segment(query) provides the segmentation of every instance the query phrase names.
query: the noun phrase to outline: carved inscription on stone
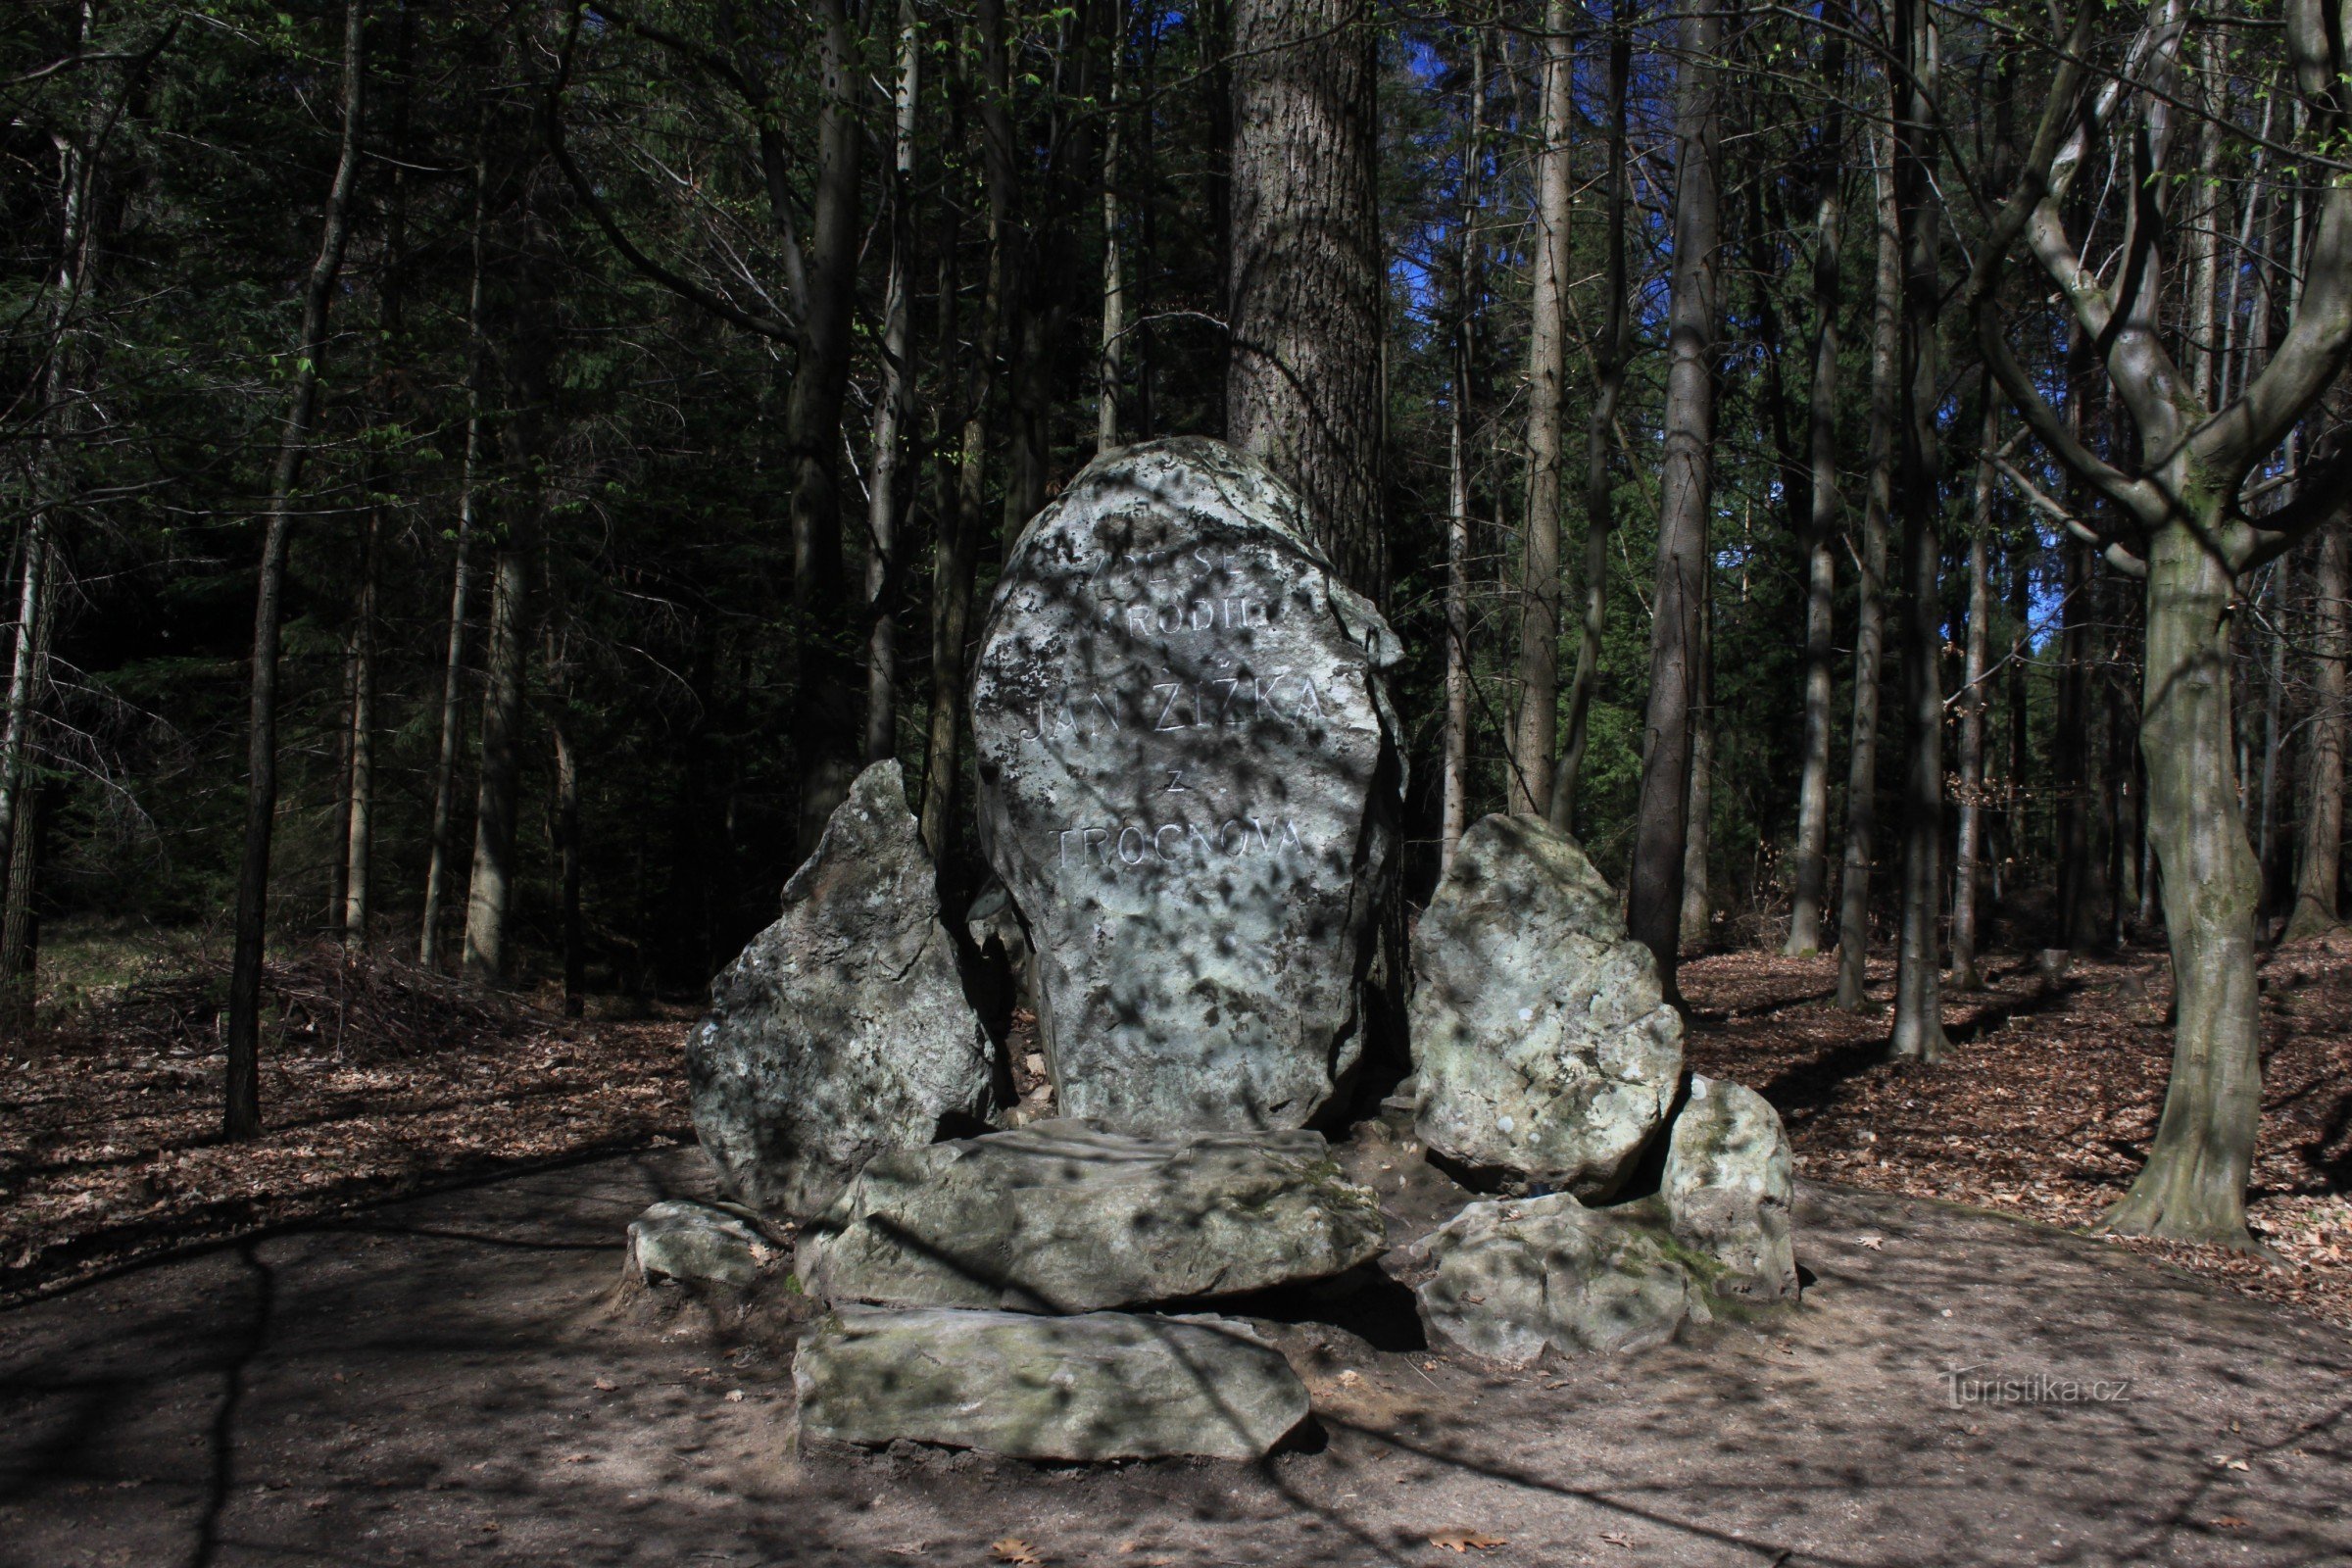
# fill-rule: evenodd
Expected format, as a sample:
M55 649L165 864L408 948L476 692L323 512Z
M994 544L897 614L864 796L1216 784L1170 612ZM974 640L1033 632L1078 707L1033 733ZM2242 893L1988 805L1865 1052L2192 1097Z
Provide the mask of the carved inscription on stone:
M1380 671L1396 660L1395 638L1368 604L1339 583L1307 539L1298 502L1258 466L1215 442L1186 439L1141 444L1097 461L1026 530L1012 552L985 631L973 691L984 838L1040 953L1041 1024L1064 1110L1140 1131L1175 1126L1300 1125L1321 1103L1356 1050L1364 925L1386 866L1401 779Z

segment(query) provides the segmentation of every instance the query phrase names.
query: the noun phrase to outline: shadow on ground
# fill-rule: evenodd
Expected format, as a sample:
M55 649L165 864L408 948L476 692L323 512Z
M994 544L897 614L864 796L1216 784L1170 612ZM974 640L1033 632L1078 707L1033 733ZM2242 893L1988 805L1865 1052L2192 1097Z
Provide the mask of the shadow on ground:
M526 1174L153 1266L0 1314L0 1564L979 1564L1007 1536L1054 1563L1305 1565L1447 1562L1428 1538L1465 1529L1503 1539L1489 1563L1922 1565L2327 1562L2352 1556L2352 1347L2320 1323L2228 1296L2093 1241L1933 1203L1808 1186L1799 1259L1816 1279L1804 1307L1764 1334L1505 1375L1308 1326L1282 1335L1314 1393L1322 1439L1255 1467L1183 1460L1082 1470L918 1449L871 1455L796 1447L787 1366L755 1337L720 1349L697 1323L614 1308L623 1225L652 1199L698 1190L700 1157L688 1149ZM2009 1402L1969 1402L1954 1394L2008 1385Z

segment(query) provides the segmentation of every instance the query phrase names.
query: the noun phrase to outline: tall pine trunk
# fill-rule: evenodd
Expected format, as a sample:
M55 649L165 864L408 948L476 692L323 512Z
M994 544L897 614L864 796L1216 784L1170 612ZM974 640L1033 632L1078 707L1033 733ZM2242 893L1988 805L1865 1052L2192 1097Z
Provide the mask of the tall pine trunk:
M1718 62L1724 14L1707 0L1684 0L1681 16L1673 258L1668 312L1669 353L1663 424L1663 476L1642 769L1630 878L1628 932L1653 952L1664 996L1679 1006L1678 963L1704 583L1707 570L1715 410L1714 365L1720 268L1719 152L1721 85Z
M1610 24L1604 185L1605 214L1601 327L1593 349L1593 390L1587 427L1583 598L1578 656L1571 683L1562 755L1553 776L1548 814L1551 825L1565 832L1574 829L1579 785L1589 745L1591 708L1597 685L1605 622L1609 539L1615 527L1612 439L1628 363L1626 230L1630 197L1626 174L1634 0L1619 0Z
M1874 178L1877 244L1873 303L1872 372L1867 440L1868 474L1857 587L1857 619L1845 833L1839 890L1839 964L1836 1005L1850 1012L1865 1006L1871 884L1875 853L1877 759L1884 650L1884 610L1892 501L1901 308L1902 255L1894 209L1890 131L1881 126Z
M2322 933L2339 923L2337 899L2343 819L2345 706L2347 690L2347 593L2352 587L2348 581L2346 524L2337 520L2322 532L2314 590L2317 689L2308 741L2308 785L2293 906L2285 931L2285 940L2292 941Z
M1445 702L1440 846L1441 873L1449 868L1468 822L1471 672L1469 655L1472 483L1470 462L1477 318L1482 283L1480 225L1487 84L1486 28L1472 30L1469 125L1462 163L1455 276L1455 314L1451 336L1451 392L1448 428L1449 505L1446 546Z
M1829 881L1830 780L1835 685L1834 637L1837 534L1838 517L1837 413L1841 266L1844 43L1834 24L1823 40L1821 72L1829 104L1817 156L1812 294L1814 317L1813 357L1808 415L1811 509L1805 541L1806 608L1803 722L1790 925L1783 952L1793 956L1813 955L1822 949L1824 909Z
M1561 624L1561 552L1562 428L1566 384L1566 297L1570 257L1573 60L1567 0L1546 0L1542 47L1542 143L1538 153L1528 375L1527 470L1518 673L1520 700L1514 726L1509 798L1514 812L1549 812L1558 710L1558 659Z
M1263 461L1303 498L1315 537L1348 584L1378 603L1387 585L1387 542L1381 520L1381 358L1384 277L1377 216L1376 29L1352 0L1237 0L1233 7L1230 289L1230 360L1226 383L1227 439Z
M920 80L920 39L913 0L901 0L898 12L899 58L894 99L894 157L889 193L889 251L883 312L883 385L875 407L869 468L865 590L870 627L866 648L867 689L863 754L868 764L893 757L897 748L897 620L894 602L901 573L902 458L905 428L911 418L914 390L910 307L913 237L912 183Z
M358 168L365 90L363 0L345 0L342 61L341 146L321 218L319 245L307 280L288 410L273 466L257 584L249 684L248 789L234 925L225 1048L223 1135L234 1142L260 1132L259 1043L270 873L277 792L277 688L284 584L293 525L292 502L316 424L329 307L341 269Z

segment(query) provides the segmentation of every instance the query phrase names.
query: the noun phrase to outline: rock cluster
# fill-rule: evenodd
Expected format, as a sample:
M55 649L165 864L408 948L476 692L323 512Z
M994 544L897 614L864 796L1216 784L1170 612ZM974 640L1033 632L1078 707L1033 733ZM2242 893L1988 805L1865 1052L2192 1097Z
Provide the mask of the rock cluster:
M1394 635L1310 546L1298 502L1256 464L1210 441L1151 442L1098 459L1020 537L1003 578L974 679L982 837L1001 883L949 926L895 763L865 772L785 892L783 915L721 977L687 1053L697 1131L737 1209L664 1201L629 1228L629 1269L643 1280L756 1293L773 1271L757 1214L802 1221L793 1281L823 1314L796 1350L800 1424L808 1436L875 1446L905 1439L1053 1460L1262 1455L1307 1420L1307 1392L1271 1341L1236 1313L1284 1286L1346 1293L1378 1267L1413 1287L1430 1343L1497 1361L1632 1350L1795 1295L1789 1145L1771 1106L1743 1087L1683 1076L1681 1018L1662 1003L1649 952L1626 939L1614 894L1573 840L1529 817L1490 816L1468 832L1412 939L1411 1080L1384 1104L1412 1116L1417 1142L1376 1148L1420 1157L1420 1198L1389 1214L1305 1123L1331 1106L1361 1051L1368 922L1385 887L1402 776L1380 672L1397 659ZM1019 1105L970 1000L989 972L1017 973L1043 1037ZM1433 1164L1495 1196L1472 1200ZM1044 1117L1041 1061L1060 1116Z

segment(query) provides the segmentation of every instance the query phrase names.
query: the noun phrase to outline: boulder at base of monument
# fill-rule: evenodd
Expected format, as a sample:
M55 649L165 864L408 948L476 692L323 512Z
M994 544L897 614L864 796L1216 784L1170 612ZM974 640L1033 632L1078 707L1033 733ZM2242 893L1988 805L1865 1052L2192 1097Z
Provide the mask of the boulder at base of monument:
M1416 983L1407 1017L1421 1095L1416 1129L1437 1154L1503 1184L1547 1184L1596 1198L1613 1193L1668 1113L1681 1072L1683 1028L1679 1014L1663 1004L1652 955L1626 935L1616 895L1572 839L1534 817L1497 814L1480 820L1465 834L1412 939Z
M889 760L865 769L830 819L817 849L783 889L784 912L713 982L713 1010L688 1041L687 1063L695 1127L726 1193L759 1210L805 1217L820 1212L868 1159L885 1151L925 1143L987 1114L992 1091L988 1039L962 991L953 940L940 920L934 868L906 805L899 764Z
M1406 1250L1407 1269L1425 1275L1414 1291L1428 1338L1485 1358L1516 1365L1532 1362L1546 1349L1568 1355L1639 1349L1670 1340L1687 1320L1711 1321L1687 1254L1647 1205L1630 1209L1588 1209L1565 1193L1540 1199L1478 1201Z
M1020 535L1001 579L975 666L972 697L982 838L1033 943L1039 1024L1060 1111L1126 1132L1303 1126L1360 1054L1367 932L1386 882L1403 781L1382 672L1400 657L1394 632L1313 547L1299 501L1256 462L1209 439L1142 442L1096 459Z
M1383 1218L1374 1194L1344 1179L1319 1133L1308 1131L1206 1135L1163 1142L1111 1134L1078 1121L1054 1119L1009 1132L883 1154L866 1167L801 1245L795 1268L808 1290L825 1300L1069 1313L1222 1296L1328 1278L1376 1257L1385 1247Z
M744 1218L703 1202L668 1199L654 1204L628 1226L625 1270L630 1277L650 1282L667 1280L743 1290L755 1285L762 1268L777 1252Z
M1725 1272L1712 1286L1714 1292L1761 1301L1792 1298L1799 1291L1791 1236L1792 1154L1780 1115L1760 1094L1740 1084L1693 1076L1688 1095L1672 1122L1661 1191L1676 1237L1723 1265Z
M1044 1460L1090 1461L1187 1455L1249 1460L1262 1456L1308 1416L1308 1395L1282 1355L1238 1321L1209 1316L1153 1317L1102 1312L1068 1317L930 1308L899 1311L848 1308L820 1321L797 1351L793 1376L804 1434L872 1446L902 1439Z

